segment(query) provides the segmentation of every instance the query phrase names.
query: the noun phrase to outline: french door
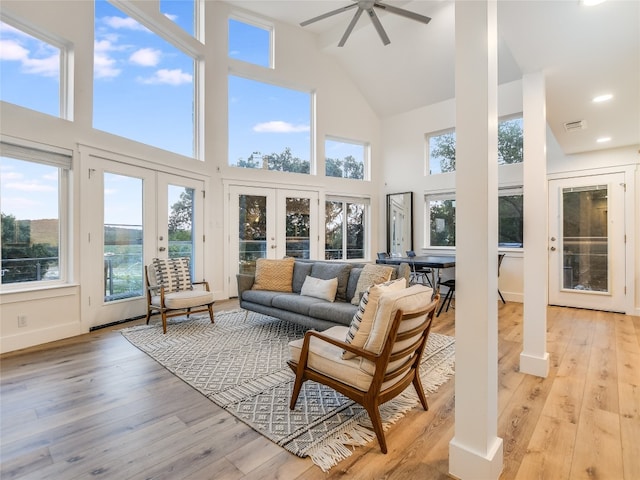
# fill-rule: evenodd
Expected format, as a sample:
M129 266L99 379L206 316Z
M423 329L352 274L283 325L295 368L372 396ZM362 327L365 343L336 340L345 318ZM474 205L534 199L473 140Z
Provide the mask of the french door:
M549 184L549 304L621 312L625 312L625 231L624 222L625 200L624 173L611 174L551 180Z
M203 211L202 192L205 186L201 180L182 177L116 162L102 160L92 162L86 192L82 204L90 213L82 227L87 229L81 271L83 282L83 320L94 326L146 314L146 298L144 268L154 258L190 257L192 278L201 278L203 271Z
M230 226L229 265L230 276L229 280L229 296L237 296L237 284L235 280L236 273L254 273L256 260L260 258L282 258L286 256L298 258L317 258L318 250L318 229L319 219L318 192L231 185L229 189L229 222Z

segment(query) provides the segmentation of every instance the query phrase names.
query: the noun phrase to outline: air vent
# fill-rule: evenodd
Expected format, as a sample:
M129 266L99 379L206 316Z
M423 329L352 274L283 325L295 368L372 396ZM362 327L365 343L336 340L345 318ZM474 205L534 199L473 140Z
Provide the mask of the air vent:
M570 132L572 131L583 130L587 128L586 121L582 120L578 121L568 122L564 124L565 131Z

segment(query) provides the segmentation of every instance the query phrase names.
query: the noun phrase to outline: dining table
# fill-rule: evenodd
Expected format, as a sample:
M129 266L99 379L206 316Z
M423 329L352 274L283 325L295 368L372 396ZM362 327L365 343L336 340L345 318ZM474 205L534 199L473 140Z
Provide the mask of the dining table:
M440 271L443 269L455 267L455 256L451 255L420 255L422 256L402 257L395 256L384 258L378 258L375 263L382 264L386 264L397 265L403 263L407 263L411 266L413 271L417 268L431 268L431 283L434 289L434 296L439 290Z

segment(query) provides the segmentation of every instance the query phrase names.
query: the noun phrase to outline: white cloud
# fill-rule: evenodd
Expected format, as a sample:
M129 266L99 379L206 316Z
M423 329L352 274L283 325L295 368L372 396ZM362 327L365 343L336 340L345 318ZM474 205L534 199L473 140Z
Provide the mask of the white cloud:
M139 81L145 84L167 84L176 86L179 85L192 82L193 78L191 74L186 73L179 69L170 70L166 69L160 69L151 77L145 79L139 78Z
M110 27L116 29L121 29L141 31L148 31L148 29L134 19L114 16L107 16L102 19L105 24Z
M136 51L130 56L129 60L133 63L142 66L155 66L159 63L162 52L160 50L149 48L144 48Z
M166 13L164 15L169 19L175 22L177 21L178 17L178 15Z
M116 62L113 58L108 55L101 53L95 52L94 57L94 73L97 78L111 78L116 77L121 74L121 70L115 67Z
M0 43L0 60L15 61L20 62L23 72L29 74L43 75L49 77L57 77L59 74L59 66L60 59L58 50L47 45L43 45L43 50L51 53L48 57L40 58L32 58L30 55L30 50L26 48L19 43L13 40L2 40Z
M23 61L28 58L29 51L17 42L12 40L0 40L0 60L17 61Z
M3 184L8 181L11 180L19 180L25 177L20 173L19 172L11 171L8 169L2 168L0 171L2 172L2 176Z
M308 132L311 128L307 125L295 125L288 122L280 121L272 121L268 122L260 123L253 127L253 132L264 133L291 133Z

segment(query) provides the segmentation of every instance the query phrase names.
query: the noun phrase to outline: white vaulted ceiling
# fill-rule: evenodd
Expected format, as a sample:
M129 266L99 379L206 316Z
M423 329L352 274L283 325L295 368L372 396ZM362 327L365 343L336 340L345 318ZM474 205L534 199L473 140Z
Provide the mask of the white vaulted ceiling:
M594 7L586 7L578 0L502 1L498 2L499 83L520 79L524 73L545 72L548 123L563 150L566 154L640 144L640 2L633 0L610 0ZM379 116L383 118L455 97L454 0L382 1L389 4L431 17L428 26L397 15L376 10L391 43L384 47L368 17L363 15L343 48L336 46L354 14L354 8L301 28L300 22L348 5L351 0L229 0L228 3L259 15L293 25L317 35L319 48L335 57L356 83ZM565 131L564 123L583 120L588 128L570 132ZM599 104L592 103L591 98L604 93L613 93L612 101ZM611 142L598 144L596 138L610 136Z

